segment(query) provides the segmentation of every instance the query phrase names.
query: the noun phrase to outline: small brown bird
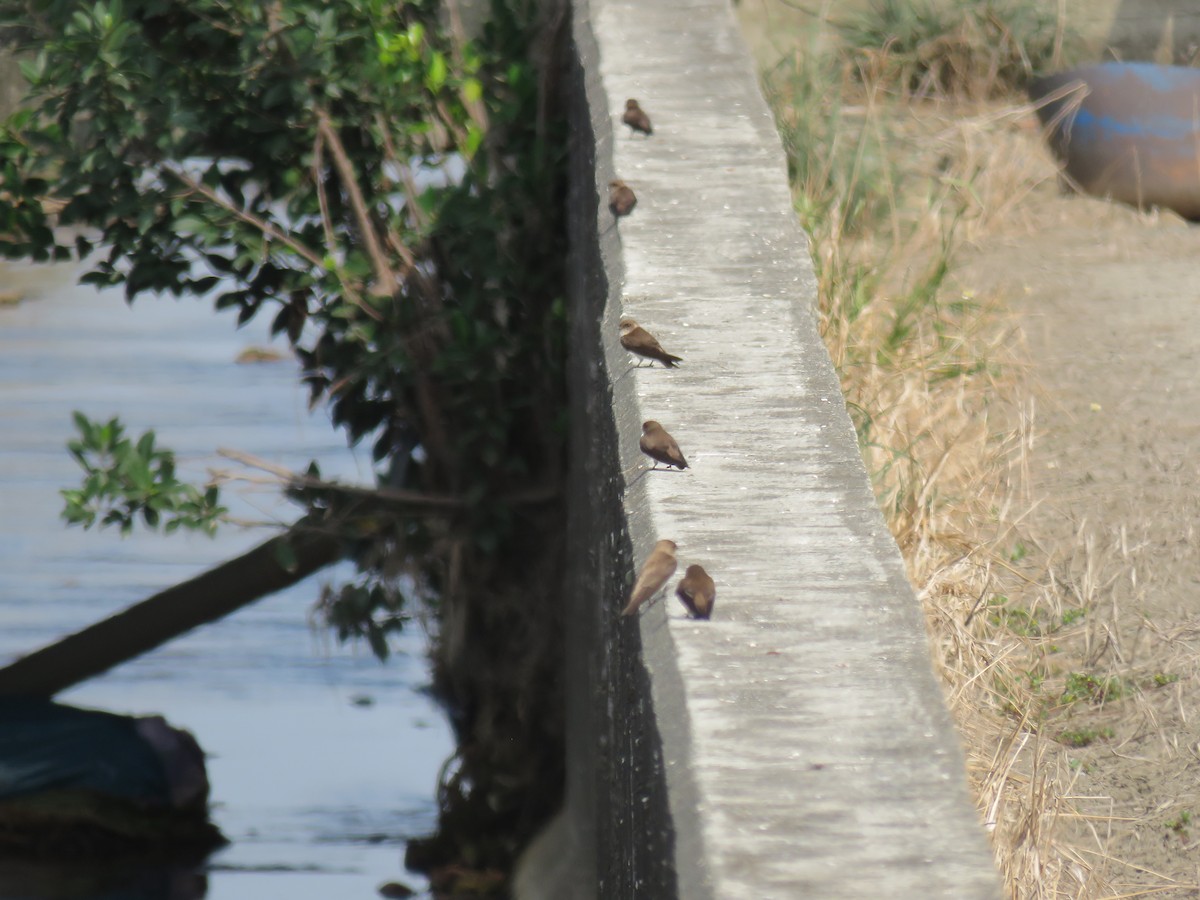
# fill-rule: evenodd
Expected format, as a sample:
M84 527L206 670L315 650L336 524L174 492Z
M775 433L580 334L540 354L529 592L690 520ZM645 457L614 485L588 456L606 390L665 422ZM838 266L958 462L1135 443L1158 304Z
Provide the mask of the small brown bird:
M609 207L614 216L620 217L629 215L637 203L637 199L632 189L620 179L609 182L610 198Z
M706 620L710 618L715 601L716 594L714 582L701 565L690 565L687 569L685 575L677 585L676 594L693 618Z
M658 340L630 317L623 317L620 321L620 342L623 348L637 356L654 361L658 361L668 368L674 368L676 363L681 362L682 358L668 353L664 350Z
M688 464L675 440L657 421L649 420L643 423L639 446L643 453L655 460L655 468L661 463L666 464L668 468L673 466L681 470L688 468Z
M631 128L634 133L639 132L649 136L653 131L649 116L639 105L637 100L632 98L627 100L622 122Z
M670 540L659 540L653 550L644 562L633 588L627 605L622 612L622 617L634 614L641 605L660 591L677 569L676 543Z

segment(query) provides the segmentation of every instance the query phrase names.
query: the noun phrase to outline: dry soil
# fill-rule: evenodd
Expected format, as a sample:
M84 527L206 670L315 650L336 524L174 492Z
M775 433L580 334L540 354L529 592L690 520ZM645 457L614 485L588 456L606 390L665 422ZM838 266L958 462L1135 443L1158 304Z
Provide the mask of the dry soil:
M1089 861L1129 897L1137 885L1167 887L1158 897L1200 897L1200 609L1200 457L1195 446L1200 424L1200 230L1167 213L1141 213L1100 200L1062 193L1053 175L1053 165L1028 127L1026 151L1046 176L1019 204L1020 227L967 250L961 275L965 286L1002 293L1020 318L1032 362L1034 425L1026 485L1033 508L1023 527L1046 565L1040 579L1072 594L1087 613L1064 634L1060 658L1050 657L1052 671L1120 678L1118 695L1100 705L1078 702L1049 732L1094 730L1101 738L1084 748L1063 747L1078 775L1074 791L1082 817L1065 824Z

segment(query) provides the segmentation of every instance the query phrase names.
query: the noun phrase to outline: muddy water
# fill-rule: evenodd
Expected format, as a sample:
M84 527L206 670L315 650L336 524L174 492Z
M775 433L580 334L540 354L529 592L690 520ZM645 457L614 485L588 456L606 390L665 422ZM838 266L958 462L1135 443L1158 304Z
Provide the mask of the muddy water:
M168 298L125 305L121 292L76 287L72 271L0 266L0 291L19 290L26 296L18 305L0 305L0 663L53 640L263 541L270 531L227 527L214 539L192 535L120 535L64 528L58 489L78 484L78 471L63 448L73 431L69 413L76 408L95 418L120 415L133 434L154 427L162 444L176 450L184 477L202 476L208 467L235 468L213 452L228 446L295 468L317 458L326 474L368 480L368 456L352 454L321 414L309 416L292 361L238 366L233 359L248 346L267 346L266 324L235 330L232 316L214 314L206 302ZM418 690L426 678L419 628L398 642L394 659L382 666L366 650L341 647L308 621L310 606L328 571L65 693L63 702L125 713L156 713L193 732L207 752L215 821L234 843L207 861L198 878L212 900L369 898L388 879L424 887L401 868L405 839L432 828L435 774L453 746L442 715ZM296 515L267 485L245 484L227 502L238 517L259 522L284 521ZM165 886L118 896L167 897ZM0 870L0 898L13 895Z

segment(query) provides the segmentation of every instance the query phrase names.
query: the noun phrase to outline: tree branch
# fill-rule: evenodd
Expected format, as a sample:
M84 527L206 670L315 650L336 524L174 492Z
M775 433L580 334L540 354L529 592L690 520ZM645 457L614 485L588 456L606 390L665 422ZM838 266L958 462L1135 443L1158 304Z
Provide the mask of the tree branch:
M319 132L314 140L313 153L313 159L311 168L313 181L317 194L322 223L326 244L326 252L329 258L336 261L336 252L337 248L336 237L333 230L324 180L322 173L323 163L323 137ZM339 280L345 283L346 279L342 276L340 264L338 266Z
M354 485L314 478L241 451L218 447L218 455L273 475L281 482L290 486L330 491L381 502L385 505L397 505L421 510L425 512L458 510L468 507L467 501L460 497L438 495L399 489ZM553 480L545 484L499 495L497 499L502 503L519 505L549 503L559 496L560 489Z
M246 210L240 208L207 186L168 163L163 163L164 169L180 181L190 190L196 193L245 222L257 228L266 236L279 241L321 271L325 272L325 260L310 249L263 219ZM364 302L359 294L347 280L339 275L339 281L348 300L375 321L382 321L383 316Z
M318 133L328 146L343 187L346 191L367 252L375 272L374 286L369 289L374 295L392 297L397 289L397 281L377 236L353 167L343 145L326 112L322 107L316 107Z
M384 502L388 505L397 505L421 510L425 512L462 510L467 504L462 498L397 489L353 485L316 478L274 464L248 453L220 447L216 452L221 456L249 467L270 473L291 487L330 491Z
M117 614L21 658L0 670L0 696L49 697L144 653L196 627L218 619L254 601L289 586L343 557L342 545L334 536L295 526L291 530L264 543L237 558L165 590ZM279 560L289 557L295 561L289 568Z
M163 168L182 183L189 189L229 212L241 220L256 227L265 235L280 242L314 266L324 271L324 260L312 250L294 239L265 220L237 206L207 186L188 175L170 162L163 162Z

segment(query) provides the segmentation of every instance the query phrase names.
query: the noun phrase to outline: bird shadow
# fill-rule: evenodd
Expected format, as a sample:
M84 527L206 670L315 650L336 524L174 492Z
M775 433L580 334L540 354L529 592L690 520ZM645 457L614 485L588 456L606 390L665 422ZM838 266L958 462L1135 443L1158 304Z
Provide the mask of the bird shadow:
M667 584L657 593L647 600L633 613L627 616L618 611L616 618L618 622L626 620L631 621L638 621L645 612L660 602L665 601L670 591L669 580Z
M651 365L631 364L619 375L616 378L617 383L618 382L636 370L655 369L662 369L664 370L668 367Z
M650 472L656 472L676 474L683 474L689 470L682 470L671 467L651 467L647 468L639 464L633 470L629 469L624 470L622 474L628 479L630 471L640 470L631 480L627 480L627 484L631 487L637 483Z

